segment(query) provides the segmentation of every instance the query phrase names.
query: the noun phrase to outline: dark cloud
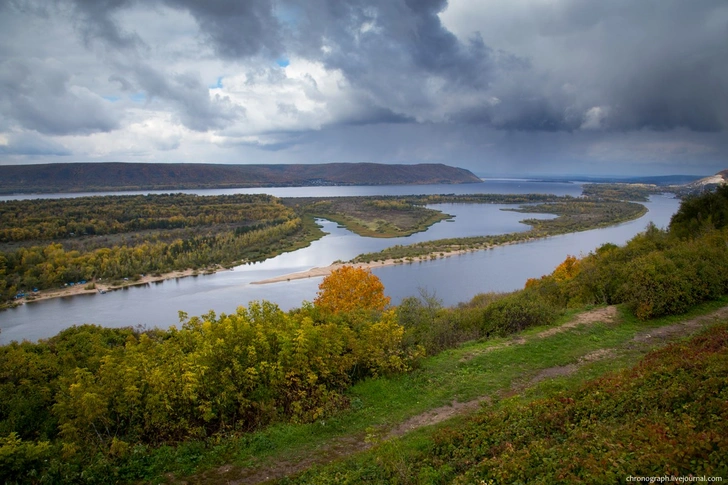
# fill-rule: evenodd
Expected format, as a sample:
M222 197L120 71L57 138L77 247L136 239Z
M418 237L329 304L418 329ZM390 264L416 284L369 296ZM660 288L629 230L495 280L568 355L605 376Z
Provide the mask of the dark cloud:
M115 48L134 49L145 44L136 33L124 31L119 26L113 16L124 8L134 4L132 0L73 0L74 7L74 16L77 21L77 26L87 44L91 44L94 40L102 40Z
M44 134L57 135L87 134L114 130L119 126L121 115L101 97L82 86L74 85L71 81L71 74L58 62L27 59L25 60L11 60L0 63L0 103L3 113L24 128L34 130Z
M605 88L609 101L614 105L614 114L609 120L610 126L616 129L629 130L647 128L659 130L666 130L683 127L696 131L721 131L728 128L728 47L718 49L714 46L703 45L691 50L689 55L674 52L676 58L645 60L643 69L625 74L624 78L615 80L612 86ZM723 45L728 46L728 30Z
M291 48L302 55L320 60L330 69L340 70L355 88L364 90L377 105L405 116L417 117L434 108L440 92L474 89L483 89L488 83L496 66L496 57L476 34L467 42L462 42L443 26L437 14L447 6L445 1L416 2L383 0L366 2L354 0L335 1L331 0L294 0L290 9L297 13L294 26L289 29Z
M165 0L165 4L174 8L183 8L189 11L195 18L208 41L212 43L216 52L225 58L245 58L262 53L275 56L281 51L278 21L274 18L273 2L258 0Z
M545 77L531 71L520 80L522 93L517 99L540 100L532 104L537 109L524 111L525 116L514 116L511 122L496 126L529 130L534 129L534 120L548 120L552 114L557 118L545 125L568 130L579 128L577 113L581 114L582 121L590 109L597 107L604 109L603 129L621 131L649 129L666 130L685 128L696 131L724 131L728 126L728 2L712 0L691 1L663 0L592 2L569 0L536 8L538 35L559 48L549 54L555 58L535 59ZM519 104L511 97L503 96L501 107L514 104L517 113ZM574 64L564 64L555 57L573 55ZM568 94L555 88L561 85L570 85ZM497 88L493 95L501 97Z
M205 131L215 128L220 128L240 117L245 117L244 109L231 103L229 98L218 95L210 97L208 88L197 74L191 72L183 73L164 73L144 63L140 63L131 67L136 83L137 88L146 94L148 103L158 97L174 104L183 124L194 131Z
M309 157L325 156L325 145L356 133L356 140L331 150L337 159L360 161L360 152L380 161L451 160L449 153L477 165L479 153L525 163L536 156L556 160L621 160L641 158L724 160L728 152L728 3L723 0L611 0L603 3L586 0L521 1L427 0L0 0L0 136L26 134L25 147L36 141L48 153L64 151L43 144L49 137L28 138L28 133L58 136L119 131L120 138L144 145L127 153L147 153L145 148L175 150L191 137L202 155L205 144L230 150L243 148L298 157L316 144ZM154 136L124 130L147 122ZM177 124L197 132L214 131L215 137L184 133ZM495 149L479 144L484 132ZM465 13L458 20L447 16L458 8ZM92 141L83 140L82 149L93 152Z

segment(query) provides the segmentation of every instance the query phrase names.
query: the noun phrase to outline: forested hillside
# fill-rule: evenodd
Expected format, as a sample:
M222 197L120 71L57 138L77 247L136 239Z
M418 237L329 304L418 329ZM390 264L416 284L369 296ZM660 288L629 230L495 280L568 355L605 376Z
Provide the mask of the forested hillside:
M420 164L410 165L359 163L300 164L278 165L249 164L241 165L214 164L146 163L53 163L55 164L3 166L0 181L0 193L32 193L140 190L177 190L182 189L343 185L389 185L478 183L480 179L467 170L440 164Z

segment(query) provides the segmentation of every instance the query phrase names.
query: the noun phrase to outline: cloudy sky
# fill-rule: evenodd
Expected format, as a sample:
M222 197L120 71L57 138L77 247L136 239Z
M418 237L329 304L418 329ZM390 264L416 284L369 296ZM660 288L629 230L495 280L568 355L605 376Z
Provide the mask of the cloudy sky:
M728 167L728 0L143 0L0 0L0 164L96 161L262 163L382 162L387 163L440 162L467 168L481 175L604 174L711 174Z

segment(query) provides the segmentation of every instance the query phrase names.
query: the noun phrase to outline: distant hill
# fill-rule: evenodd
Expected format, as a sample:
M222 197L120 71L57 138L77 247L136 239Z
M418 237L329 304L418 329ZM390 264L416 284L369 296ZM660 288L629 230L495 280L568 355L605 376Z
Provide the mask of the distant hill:
M718 185L725 184L728 179L728 170L724 170L712 176L706 177L690 183L686 185L692 188L703 188Z
M252 165L133 163L59 163L36 165L16 165L0 167L0 193L84 192L89 191L163 190L214 188L228 188L304 186L377 185L457 184L481 182L479 178L467 170L440 164L395 165L367 163L291 164L270 165L256 164Z

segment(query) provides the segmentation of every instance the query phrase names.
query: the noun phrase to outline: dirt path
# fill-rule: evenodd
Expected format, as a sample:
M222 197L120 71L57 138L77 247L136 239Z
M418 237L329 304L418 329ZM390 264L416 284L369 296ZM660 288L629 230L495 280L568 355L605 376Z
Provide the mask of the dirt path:
M612 305L607 307L599 308L578 314L575 318L559 326L548 329L535 335L535 338L546 338L564 332L582 325L587 325L599 322L606 323L610 323L614 321L617 315L616 306ZM481 349L466 353L459 362L466 362L480 355L514 345L522 345L529 341L520 335L516 335L509 341L483 349Z
M564 332L582 325L587 325L599 322L604 323L610 323L614 321L617 315L617 307L615 305L599 308L578 314L574 319L560 326L548 329L536 335L539 338L544 338Z
M706 327L719 321L728 318L728 306L716 310L712 313L671 325L649 330L638 334L633 339L633 344L654 343L670 341L677 338L694 334Z
M489 396L482 396L466 402L454 401L448 405L432 409L412 417L388 430L381 430L376 439L372 440L363 435L347 436L334 439L314 450L306 457L263 464L257 467L241 468L227 465L184 480L177 480L172 483L181 485L204 484L248 485L260 484L304 471L314 465L323 465L344 457L366 450L373 445L373 441L393 439L419 428L436 424L458 415L463 415L475 412L483 402L489 401ZM628 349L637 346L649 346L691 335L716 322L728 318L728 305L709 314L678 323L639 333L626 345ZM599 349L581 357L577 363L543 369L526 381L515 383L510 389L506 389L501 393L503 397L512 396L546 379L570 375L577 371L582 365L613 356L618 349ZM519 337L501 345L488 348L483 353L513 345L521 345L535 338L545 338L573 328L598 322L613 322L617 315L616 307L610 306L582 313L563 325L545 330L527 339ZM476 355L471 355L467 360L471 359Z

